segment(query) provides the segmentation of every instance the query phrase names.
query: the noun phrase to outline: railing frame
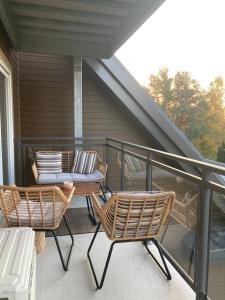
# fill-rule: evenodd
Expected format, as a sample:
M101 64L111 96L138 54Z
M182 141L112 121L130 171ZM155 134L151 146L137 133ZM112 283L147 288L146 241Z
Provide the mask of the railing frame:
M120 189L124 191L125 183L125 154L133 156L145 162L146 164L146 190L152 190L153 174L152 170L154 166L181 177L194 183L199 186L199 198L197 212L197 217L196 240L197 238L195 257L195 269L194 280L190 277L166 250L161 244L163 253L169 261L179 273L182 277L196 293L196 300L208 299L207 295L208 291L209 258L210 242L210 221L212 197L213 191L225 194L225 185L212 181L212 176L214 173L225 175L225 168L211 163L203 162L150 148L108 137L104 138L100 137L94 138L79 138L75 139L70 137L32 138L28 137L17 141L17 145L18 153L22 153L24 159L24 152L26 147L38 146L39 147L57 146L70 147L87 147L104 146L105 161L109 165L109 148L119 152L121 157L120 180ZM193 173L174 167L158 161L158 158L168 159L182 165L186 165L194 170ZM125 148L127 147L142 151L146 155L141 155ZM48 142L57 141L70 141L70 143L61 144L53 144ZM18 166L24 167L24 160L20 159ZM108 185L109 179L107 174L106 181L106 186ZM41 144L35 143L42 140ZM102 141L98 143L95 141ZM23 176L22 172L19 173ZM28 141L34 141L31 143ZM44 143L44 141L49 143Z

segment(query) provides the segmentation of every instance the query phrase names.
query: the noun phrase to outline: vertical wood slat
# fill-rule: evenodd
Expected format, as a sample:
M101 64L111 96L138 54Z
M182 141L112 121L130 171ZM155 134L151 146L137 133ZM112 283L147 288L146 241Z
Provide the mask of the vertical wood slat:
M144 211L144 210L146 203L146 198L143 203L142 208L140 214L139 220L137 225L135 237L137 237L138 236L140 224L141 224Z
M131 199L129 205L128 213L127 214L126 221L124 229L123 238L124 238L127 232L127 228L129 220L132 207L133 201L133 199Z
M148 234L149 236L151 231L153 220L154 222L154 218L157 210L158 204L160 199L158 198L155 205L155 209L152 215L152 216L149 226L148 230Z
M13 199L16 212L18 223L20 227L21 225L20 216L19 215L17 203L15 196L15 193L12 189L11 193L12 191L12 197Z
M117 214L116 214L118 206L118 198L116 198L115 202L115 206L114 215L113 224L111 233L111 237L112 239L114 234L115 236L115 228L116 222Z
M0 193L1 207L2 209L3 207L4 216L6 218L7 224L9 227L10 225L8 217L7 209L6 209L3 197L2 193L3 194L2 190Z
M40 204L41 213L42 221L42 226L45 227L45 223L43 209L42 197L42 193L43 192L39 191L39 198L40 202L39 200Z
M30 225L32 228L33 223L32 225L32 216L30 208L29 200L29 196L28 192L25 192L25 196L27 204L28 210L30 221Z

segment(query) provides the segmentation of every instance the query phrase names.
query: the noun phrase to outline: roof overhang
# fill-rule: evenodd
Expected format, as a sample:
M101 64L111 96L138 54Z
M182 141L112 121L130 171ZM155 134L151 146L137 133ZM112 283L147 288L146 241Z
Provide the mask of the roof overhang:
M93 57L100 58L109 58L157 9L165 0L0 0L0 18L14 47L21 51L43 53Z

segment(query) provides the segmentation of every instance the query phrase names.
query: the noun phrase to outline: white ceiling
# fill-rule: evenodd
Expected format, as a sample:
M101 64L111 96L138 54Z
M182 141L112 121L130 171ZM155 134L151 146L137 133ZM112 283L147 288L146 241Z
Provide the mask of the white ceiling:
M101 58L109 58L144 22L165 0L0 0L0 18L14 46L21 51L86 56Z

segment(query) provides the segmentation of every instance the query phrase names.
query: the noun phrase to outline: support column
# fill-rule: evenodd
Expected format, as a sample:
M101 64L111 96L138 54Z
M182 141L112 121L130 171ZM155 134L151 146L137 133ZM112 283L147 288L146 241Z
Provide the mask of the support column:
M82 122L83 124L82 109L82 57L74 57L73 61L74 77L74 138L82 138L83 136L83 129Z

